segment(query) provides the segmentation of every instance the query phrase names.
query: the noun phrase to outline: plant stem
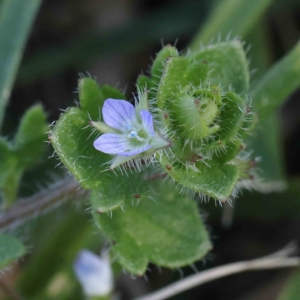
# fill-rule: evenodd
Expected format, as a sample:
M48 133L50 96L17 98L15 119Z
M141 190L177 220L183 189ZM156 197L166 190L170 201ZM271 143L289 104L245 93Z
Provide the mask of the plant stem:
M34 218L38 215L42 214L60 205L64 202L68 200L74 201L80 199L86 198L88 192L84 190L80 189L79 183L74 180L66 179L53 184L49 188L37 193L32 196L25 199L19 199L14 205L7 209L3 211L0 215L0 233L8 229L14 229L22 225L26 222Z
M0 279L0 289L4 290L3 291L10 299L15 300L23 300L23 298L13 289L14 288L4 280L2 279Z
M137 300L163 300L180 293L189 289L213 280L223 277L247 271L264 270L278 268L295 267L300 265L300 258L298 257L288 258L280 256L282 255L276 256L272 255L266 257L248 261L244 261L230 264L219 267L213 268L209 270L193 275L172 284L153 293L134 299Z

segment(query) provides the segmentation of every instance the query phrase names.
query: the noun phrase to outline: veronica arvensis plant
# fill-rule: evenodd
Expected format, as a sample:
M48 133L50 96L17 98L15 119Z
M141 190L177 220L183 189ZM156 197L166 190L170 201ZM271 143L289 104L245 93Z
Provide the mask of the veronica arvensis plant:
M195 204L189 197L196 194L202 197L211 197L219 201L225 201L237 195L237 186L247 185L255 179L254 163L245 151L245 140L256 123L256 116L251 110L247 94L249 83L248 63L240 41L235 40L201 48L197 52L180 55L175 47L169 46L164 47L157 56L153 64L150 76L139 76L137 83L139 100L134 107L117 89L106 86L99 87L93 79L85 78L80 80L79 91L81 109L72 107L62 115L52 131L50 139L60 159L80 183L82 187L91 191L91 202L95 222L113 244L113 251L124 267L134 274L142 274L146 269L148 261L169 267L181 267L203 257L211 247L207 234L202 223Z

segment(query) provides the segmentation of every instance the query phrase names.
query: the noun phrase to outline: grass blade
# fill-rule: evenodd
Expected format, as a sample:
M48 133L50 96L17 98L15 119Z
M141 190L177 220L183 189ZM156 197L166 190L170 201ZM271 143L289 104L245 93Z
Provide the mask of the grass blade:
M237 35L244 37L261 16L266 10L272 2L274 0L223 0L218 3L205 24L196 36L190 45L190 50L193 51L198 49L201 43L209 43L213 38L216 39L219 35L223 39L229 34L233 37Z
M18 0L8 0L1 3L0 12L0 34L1 38L0 49L0 63L1 67L0 72L0 126L2 125L5 109L10 96L12 87L21 59L23 50L35 16L38 9L41 3L41 0L20 1Z
M253 88L250 93L253 100L253 105L255 109L259 114L261 118L272 112L282 104L284 103L287 98L296 88L300 86L300 42L298 42L296 46L283 58L268 71L262 78Z

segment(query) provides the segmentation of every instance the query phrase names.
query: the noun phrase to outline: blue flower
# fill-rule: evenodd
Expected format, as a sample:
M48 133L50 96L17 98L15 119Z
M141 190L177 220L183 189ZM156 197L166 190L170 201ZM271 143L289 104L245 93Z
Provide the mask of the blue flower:
M123 163L132 159L142 157L150 154L162 148L170 145L170 143L161 137L154 131L153 118L151 114L147 109L147 97L145 93L141 98L140 103L135 107L130 103L124 100L108 99L105 101L102 109L102 113L104 122L90 122L94 127L103 133L99 138L94 141L94 145L95 149L108 154L117 155L113 162L111 169Z
M117 154L123 156L133 156L143 152L151 148L151 140L155 135L153 127L153 123L152 116L148 110L140 110L140 119L137 115L134 106L125 100L121 100L107 99L104 103L102 110L102 113L104 121L107 125L118 131L117 133L105 133L98 138L94 143L94 147L98 150L110 154Z
M78 254L74 264L74 271L76 276L78 280L81 284L85 295L90 297L93 296L104 296L109 294L112 290L113 283L113 279L112 272L107 252L101 257L98 256L87 250L83 250Z

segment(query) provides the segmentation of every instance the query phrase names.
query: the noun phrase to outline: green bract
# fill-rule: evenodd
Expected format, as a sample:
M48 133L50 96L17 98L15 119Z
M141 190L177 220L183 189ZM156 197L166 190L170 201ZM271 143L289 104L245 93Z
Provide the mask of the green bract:
M125 163L112 171L108 170L113 156L96 150L92 144L101 134L97 129L103 132L115 132L103 122L102 107L106 99L125 99L124 95L114 88L107 86L100 87L92 78L81 79L79 85L80 108L70 108L60 118L53 129L50 139L60 159L80 183L83 188L91 191L91 203L96 223L109 239L117 243L113 248L122 265L129 271L135 274L143 274L149 261L168 267L181 267L203 257L211 247L208 236L201 221L197 208L190 198L192 194L198 194L202 197L211 197L219 201L225 201L236 195L237 182L242 185L252 179L254 163L244 154L245 139L255 125L257 118L251 110L247 96L249 85L248 63L241 42L234 40L204 47L196 52L180 55L176 48L168 45L159 52L153 64L150 77L142 75L136 80L140 101L136 110L149 110L154 120L154 132L168 141L169 146L163 149L142 152L137 156L126 156ZM112 216L101 214L113 210Z

